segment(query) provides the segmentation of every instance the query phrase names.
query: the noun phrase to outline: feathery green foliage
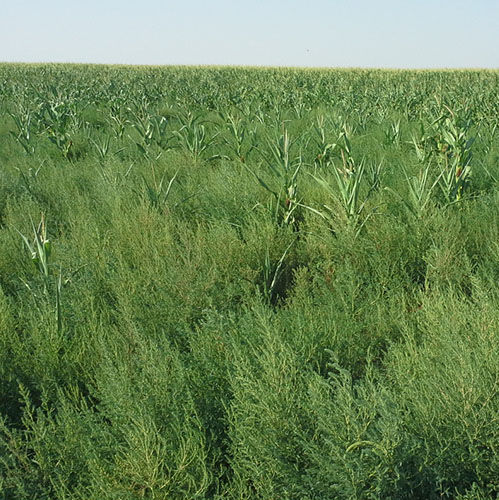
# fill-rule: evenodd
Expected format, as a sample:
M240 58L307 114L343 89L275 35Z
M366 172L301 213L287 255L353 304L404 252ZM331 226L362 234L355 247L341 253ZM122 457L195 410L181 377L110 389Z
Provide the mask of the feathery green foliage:
M499 296L498 161L499 73L495 71L410 71L24 65L0 64L0 405L0 499L265 499L490 499L499 494Z

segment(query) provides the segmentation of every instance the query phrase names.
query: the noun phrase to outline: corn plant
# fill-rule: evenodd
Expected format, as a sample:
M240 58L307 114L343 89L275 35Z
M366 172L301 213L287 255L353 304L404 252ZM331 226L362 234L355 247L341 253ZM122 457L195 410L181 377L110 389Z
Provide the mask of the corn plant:
M138 149L147 157L151 146L154 145L162 150L166 150L172 148L170 143L173 138L173 134L169 134L167 129L169 121L167 117L149 114L142 115L137 113L133 113L131 123L133 129L137 132L140 142L136 142Z
M419 137L415 134L413 134L410 144L412 144L417 157L420 162L425 163L430 161L433 155L434 144L432 144L432 136L427 132L423 122L420 122L419 127Z
M113 103L110 108L109 115L109 122L114 133L116 138L119 140L123 139L126 128L130 123L128 118L124 107L118 104Z
M71 133L77 131L86 125L82 113L84 109L90 102L74 94L70 91L62 94L59 87L50 87L48 94L44 97L41 96L40 115L42 125L53 126L57 129L64 129ZM81 93L84 94L84 89Z
M441 174L432 180L430 177L431 166L428 162L425 167L420 169L416 176L410 176L403 165L402 168L408 189L408 196L404 197L392 189L387 187L386 189L396 195L403 203L408 210L418 219L422 218L434 194L434 192L440 180Z
M32 186L37 180L40 171L43 165L43 161L37 168L30 167L25 170L19 167L14 168L19 172L20 176L20 180L21 182L29 193L32 193Z
M31 223L33 231L34 239L31 241L24 235L18 231L22 239L30 253L32 262L35 267L43 277L45 284L47 284L50 274L49 260L52 252L52 245L50 241L47 237L45 219L43 215L42 215L40 223L36 229L32 219Z
M126 180L130 174L135 164L136 163L131 163L126 169L123 174L121 171L115 171L113 176L113 173L107 170L101 162L98 167L100 167L99 172L101 176L106 182L115 187L122 185Z
M367 181L369 185L369 191L372 192L378 191L381 188L383 176L383 171L382 167L383 163L382 161L378 162L372 161L367 163L366 168L365 176Z
M215 144L215 140L219 133L210 136L207 134L205 124L197 123L197 119L187 124L183 125L180 129L173 131L173 135L177 138L179 143L183 149L190 153L193 157L197 159L202 157L208 161L220 158L221 156L217 154L205 158L208 149Z
M9 113L16 126L16 131L10 131L10 133L23 148L27 154L34 154L34 147L31 142L32 134L31 132L33 115L32 111L26 107L20 105L17 113Z
M323 178L315 177L318 183L333 197L339 199L345 215L350 223L356 225L364 208L367 198L360 202L359 200L361 185L365 171L365 162L361 161L359 165L354 169L344 169L333 168L332 171L335 184L333 185ZM333 215L334 210L326 205L323 206ZM339 191L339 198L337 194Z
M313 131L312 139L316 146L317 153L314 159L314 165L316 169L325 167L332 161L332 154L336 145L327 138L326 125L326 118L322 115L317 116Z
M104 161L108 156L112 156L117 155L126 149L123 147L119 148L112 152L111 153L111 149L112 135L106 135L100 142L90 139L90 141L94 146L97 152L100 163L100 166L102 166Z
M243 163L245 163L248 156L256 146L256 128L254 127L250 128L244 120L230 113L225 114L221 112L221 116L224 121L230 139L225 138L224 142L232 152L233 156Z
M269 249L267 247L266 250L263 268L263 280L262 291L264 299L268 304L275 305L278 298L278 290L280 281L284 270L283 267L286 257L288 253L295 241L294 239L286 248L277 262L273 262L270 257Z
M294 112L297 119L302 119L304 114L309 110L308 106L306 104L303 100L299 98L294 102L292 107Z
M385 145L393 145L398 146L400 143L400 139L401 135L400 130L400 120L398 120L392 123L391 123L389 127L385 129L384 136L384 141Z
M364 204L359 205L359 195L361 182L365 171L365 162L361 161L360 165L356 165L354 158L352 156L352 150L350 137L351 135L346 126L340 136L340 141L343 140L343 144L339 146L343 165L341 169L333 168L334 175L340 194L343 207L348 218L353 219L360 215Z
M31 221L34 239L32 241L27 237L18 231L23 241L31 256L31 261L42 277L43 281L43 295L50 300L50 293L52 273L52 266L50 262L52 251L52 245L50 241L47 237L45 219L42 213L41 221L36 228L32 220ZM62 287L70 281L70 279L63 281L62 276L62 269L60 268L55 284L55 311L57 330L58 334L62 332L63 324L63 319L61 303ZM35 290L28 283L23 281L25 285L30 291L35 299L40 299Z
M366 169L364 160L357 164L352 155L352 149L349 129L345 126L336 143L334 144L333 149L339 148L342 161L342 165L339 169L331 161L332 169L332 174L334 182L327 180L323 177L313 175L312 177L322 186L332 199L338 202L343 210L343 215L347 221L347 224L355 229L357 235L371 214L370 214L361 222L361 217L372 190L371 188L361 199L361 189ZM337 216L335 209L323 203L323 210L318 210L312 207L307 206L305 207L320 216L325 220L332 224Z
M43 126L48 138L59 150L65 158L69 158L69 154L73 144L72 137L71 122L75 112L66 103L60 102L46 102L41 112L40 118L40 122Z
M145 188L147 199L152 207L157 209L162 207L166 202L169 196L173 184L178 174L178 170L168 182L167 184L165 183L166 177L166 173L165 171L159 180L156 179L155 171L153 168L153 176L151 184L144 175L142 176Z
M368 104L364 104L361 109L356 110L356 129L364 133L367 129L370 121L374 113L372 106ZM376 103L374 101L372 104Z
M464 192L470 185L472 169L471 168L472 152L471 148L476 138L469 135L472 122L469 113L459 117L448 108L449 115L444 118L440 119L441 141L437 144L441 153L439 157L441 169L440 186L447 203L460 201Z
M480 137L483 146L484 155L487 156L491 151L492 146L495 138L499 123L495 122L496 123L491 123L488 127L483 130L478 130L477 136Z
M63 319L61 303L61 297L63 281L62 280L62 271L63 270L59 269L59 273L55 289L55 296L56 314L57 332L60 334L63 328Z
M470 112L459 114L455 113L448 107L444 105L445 110L439 117L432 121L428 129L421 125L421 136L419 140L413 137L413 143L420 161L436 163L440 171L439 186L446 204L458 202L462 199L463 193L470 186L471 176L472 146L476 138L470 135L472 124Z
M105 160L105 159L108 155L110 151L111 137L111 135L106 135L102 141L98 142L92 139L91 141L94 145L98 154L99 158L101 162Z
M264 151L257 149L262 156L272 178L272 182L265 182L254 170L248 169L254 176L262 187L272 194L274 203L274 207L279 223L292 224L296 223L295 212L300 205L298 198L298 176L303 164L301 153L294 158L290 158L290 150L294 142L290 141L288 133L285 128L282 134L273 141L267 140L268 151Z

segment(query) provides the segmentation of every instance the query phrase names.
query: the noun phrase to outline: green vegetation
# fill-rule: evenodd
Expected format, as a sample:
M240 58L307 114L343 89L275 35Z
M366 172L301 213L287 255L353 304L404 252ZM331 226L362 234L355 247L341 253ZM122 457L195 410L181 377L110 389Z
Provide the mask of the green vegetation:
M499 194L499 71L408 71L118 67L0 64L0 499L298 499L491 499L499 494Z

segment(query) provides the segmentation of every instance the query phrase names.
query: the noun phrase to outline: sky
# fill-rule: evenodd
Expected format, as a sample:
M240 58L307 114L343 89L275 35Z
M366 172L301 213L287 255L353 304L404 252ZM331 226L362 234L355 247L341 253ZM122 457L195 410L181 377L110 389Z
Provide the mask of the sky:
M67 62L160 65L238 65L261 66L424 68L499 68L499 0L286 0L211 0L141 0L0 0L0 62Z

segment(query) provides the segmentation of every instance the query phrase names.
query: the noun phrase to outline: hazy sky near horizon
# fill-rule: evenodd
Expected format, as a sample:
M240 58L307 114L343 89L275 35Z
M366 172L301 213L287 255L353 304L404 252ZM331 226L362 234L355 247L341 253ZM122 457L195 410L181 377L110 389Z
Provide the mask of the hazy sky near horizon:
M182 1L158 0L47 0L4 0L0 17L0 62L78 62L89 63L225 65L418 68L468 67L499 68L499 0L350 0L255 0L242 2L235 0L186 0Z

